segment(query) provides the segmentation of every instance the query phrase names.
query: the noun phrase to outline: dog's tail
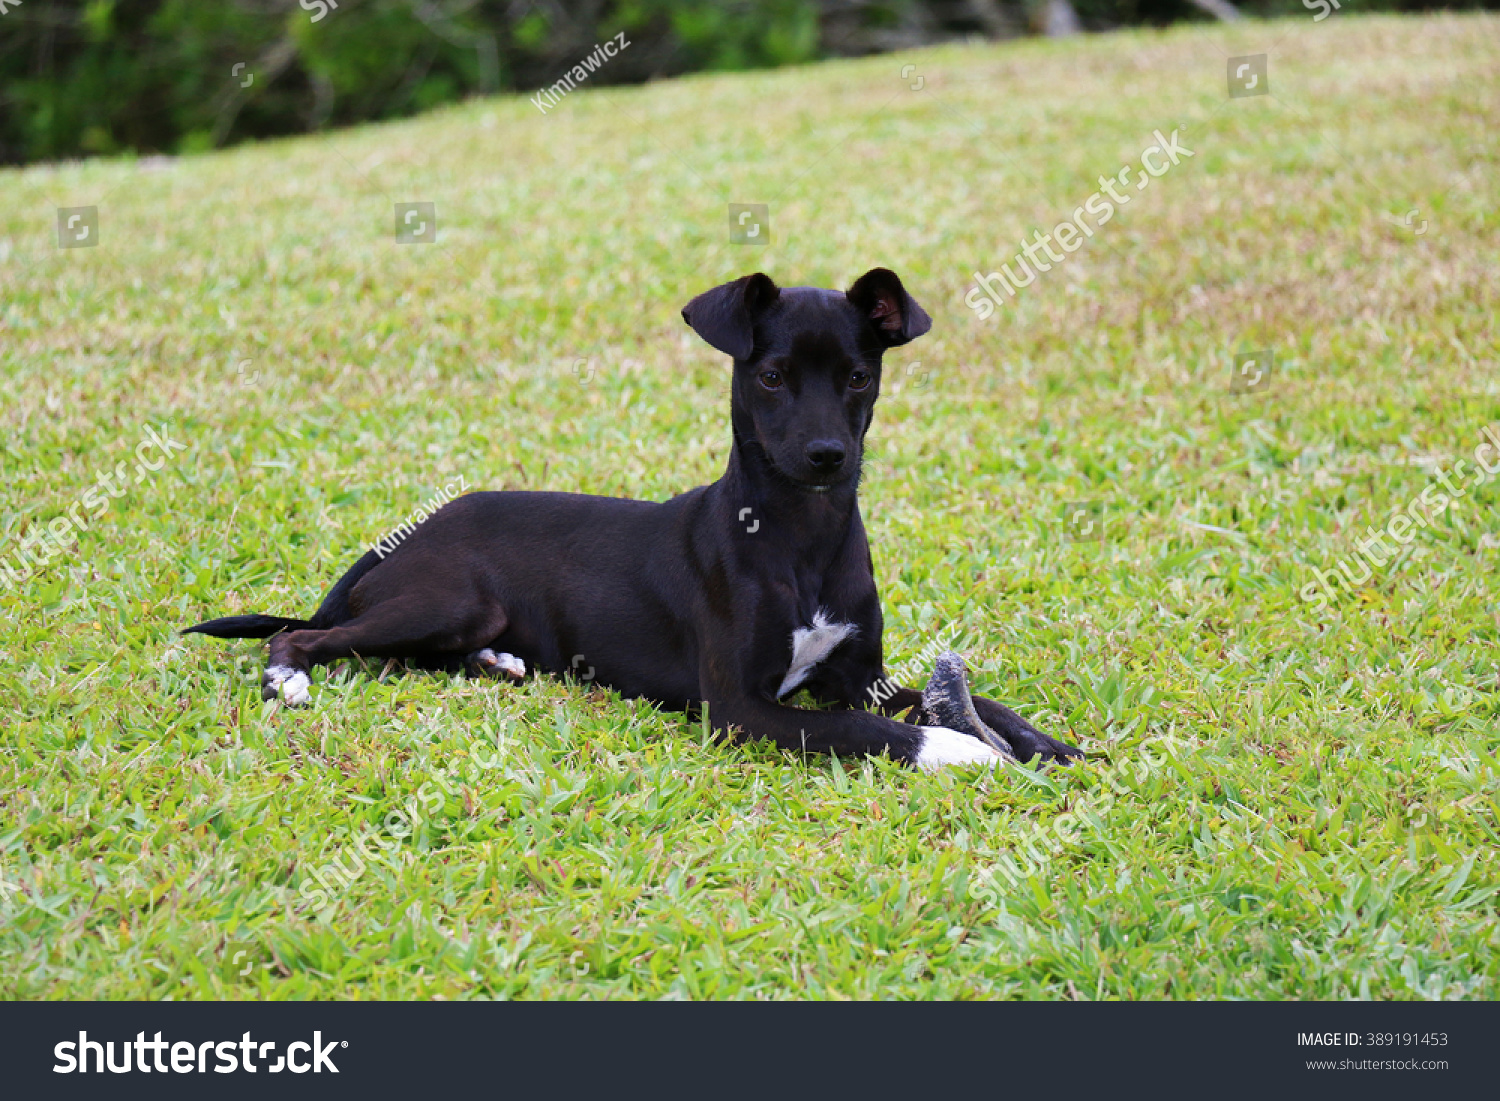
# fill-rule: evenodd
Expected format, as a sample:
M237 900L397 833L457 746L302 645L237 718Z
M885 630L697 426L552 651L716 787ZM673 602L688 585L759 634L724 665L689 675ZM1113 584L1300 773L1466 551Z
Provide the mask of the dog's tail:
M284 630L300 629L310 627L312 621L269 615L254 614L218 618L183 629L182 634L200 633L221 638L265 638Z
M222 638L266 638L284 630L313 629L327 629L349 621L353 616L349 606L349 598L357 582L380 563L382 555L373 550L367 552L339 579L310 620L258 614L217 618L185 629L182 634L199 633Z

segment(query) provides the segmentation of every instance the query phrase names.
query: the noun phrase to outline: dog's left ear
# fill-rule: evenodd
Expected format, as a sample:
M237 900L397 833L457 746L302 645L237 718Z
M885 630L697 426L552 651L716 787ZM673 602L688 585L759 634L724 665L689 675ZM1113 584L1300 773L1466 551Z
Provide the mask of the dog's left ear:
M930 317L905 290L898 276L888 269L875 268L862 275L847 292L847 299L870 321L882 342L888 346L902 345L928 332L932 326Z
M755 318L759 312L779 297L780 292L774 281L762 273L755 273L697 295L682 311L683 319L711 346L737 360L746 360L753 354Z

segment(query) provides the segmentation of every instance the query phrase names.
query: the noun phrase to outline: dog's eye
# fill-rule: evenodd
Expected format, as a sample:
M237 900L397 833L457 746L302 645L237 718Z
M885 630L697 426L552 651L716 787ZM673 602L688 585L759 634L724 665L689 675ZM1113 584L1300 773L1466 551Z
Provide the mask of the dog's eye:
M768 390L776 390L781 388L783 384L783 380L780 372L775 370L767 370L760 373L759 378L760 383Z
M863 370L855 370L850 375L848 385L850 389L860 391L868 388L872 380L872 376L870 372Z

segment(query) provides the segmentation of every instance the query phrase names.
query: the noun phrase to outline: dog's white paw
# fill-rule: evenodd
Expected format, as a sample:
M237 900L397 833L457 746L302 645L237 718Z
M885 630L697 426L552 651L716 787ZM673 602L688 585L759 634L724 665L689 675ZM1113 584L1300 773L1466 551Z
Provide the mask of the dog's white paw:
M932 772L944 767L969 765L977 763L994 764L1002 762L1004 757L986 744L973 737L948 728L927 726L921 728L923 739L913 764L917 769Z
M262 696L267 700L280 698L287 706L302 706L310 703L310 678L305 671L286 666L267 666L262 682Z
M487 647L470 654L470 662L480 667L486 672L492 674L503 674L518 680L525 678L526 668L523 660L509 653L493 651Z
M526 668L523 660L513 654L501 652L495 655L495 664L498 669L512 677L518 679L524 678L526 674Z

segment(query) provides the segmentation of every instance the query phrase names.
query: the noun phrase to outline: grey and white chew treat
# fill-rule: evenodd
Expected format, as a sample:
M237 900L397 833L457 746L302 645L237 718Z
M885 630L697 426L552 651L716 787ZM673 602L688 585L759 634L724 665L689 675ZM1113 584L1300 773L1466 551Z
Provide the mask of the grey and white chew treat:
M972 705L963 660L957 653L948 650L936 659L933 673L922 694L922 704L927 720L933 724L964 733L979 739L1012 762L1016 759L1006 742L980 720Z

